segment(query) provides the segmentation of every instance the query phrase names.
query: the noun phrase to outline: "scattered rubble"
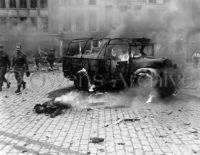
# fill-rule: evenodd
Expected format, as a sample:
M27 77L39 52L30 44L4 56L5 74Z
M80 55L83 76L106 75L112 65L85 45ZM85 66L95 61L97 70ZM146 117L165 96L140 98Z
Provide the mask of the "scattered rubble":
M198 133L197 129L193 128L189 128L188 131L191 133Z
M167 114L170 115L174 112L172 111L168 111Z
M184 122L183 124L188 126L191 125L191 122Z
M119 145L125 145L125 143L116 143Z
M107 123L105 123L104 127L108 127L110 125Z
M124 121L125 122L131 121L132 122L136 121L140 121L140 118L139 117L136 117L132 118L126 118L122 119L120 118L116 120L113 124L114 125L118 124Z
M93 108L88 108L85 110L89 111L93 110Z
M120 123L124 120L122 119L118 119L112 124L115 125Z
M167 137L168 135L165 133L161 133L163 134L159 134L158 137L163 138Z
M90 142L95 143L99 143L104 142L104 138L93 137L89 139L92 141Z

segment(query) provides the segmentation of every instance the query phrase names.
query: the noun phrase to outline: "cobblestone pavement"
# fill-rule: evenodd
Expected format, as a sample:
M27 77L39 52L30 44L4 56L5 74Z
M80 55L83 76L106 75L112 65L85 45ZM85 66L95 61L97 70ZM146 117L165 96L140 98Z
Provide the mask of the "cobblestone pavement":
M195 154L200 154L200 138L199 134L200 124L200 105L198 96L187 95L187 92L181 92L177 98L163 102L149 104L145 104L125 90L120 92L100 94L100 97L91 95L83 92L79 92L70 87L72 84L64 78L62 74L58 72L52 73L35 73L27 80L27 89L20 95L14 95L16 82L14 80L12 74L8 76L12 83L12 87L9 89L3 88L3 92L0 93L0 155L9 154L25 155L30 154L44 155L65 154L71 154L75 155L88 154L135 155L152 155L164 155L182 154L186 155ZM64 111L64 113L54 118L42 114L38 115L33 110L34 104L41 104L51 99L47 97L55 97L71 92L81 94L81 99L74 101L75 107ZM104 141L100 143L93 143L89 140L92 137L104 138ZM133 121L128 119L120 122L120 119L126 118L138 118Z

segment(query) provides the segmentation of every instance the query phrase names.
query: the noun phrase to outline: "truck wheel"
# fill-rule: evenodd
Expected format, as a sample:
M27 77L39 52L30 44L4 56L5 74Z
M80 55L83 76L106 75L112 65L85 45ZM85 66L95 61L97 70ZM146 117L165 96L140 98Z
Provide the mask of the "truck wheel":
M82 74L80 74L76 75L76 78L74 80L74 84L77 89L82 90L88 90L88 80L86 75Z
M149 97L149 95L150 95L153 90L154 92L153 81L154 83L153 78L150 74L142 73L140 74L136 77L136 81L137 81L136 83L138 88L137 91L137 97L142 101L146 102Z

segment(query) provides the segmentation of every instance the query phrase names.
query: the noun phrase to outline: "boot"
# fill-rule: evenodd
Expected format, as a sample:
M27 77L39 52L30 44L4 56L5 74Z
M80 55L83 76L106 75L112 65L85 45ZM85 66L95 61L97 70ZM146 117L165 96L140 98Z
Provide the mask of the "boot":
M21 92L20 88L21 90L21 86L22 85L18 86L16 91L15 92L16 94Z
M7 88L10 88L11 82L7 82Z
M23 89L26 89L26 82L23 81L22 83Z

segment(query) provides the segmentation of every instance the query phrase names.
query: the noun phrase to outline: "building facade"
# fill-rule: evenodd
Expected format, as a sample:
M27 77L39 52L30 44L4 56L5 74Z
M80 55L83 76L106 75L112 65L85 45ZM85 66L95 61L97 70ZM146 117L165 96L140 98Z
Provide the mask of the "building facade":
M21 43L24 51L31 54L39 48L46 50L48 50L53 47L56 48L57 53L58 57L62 55L63 41L68 40L75 38L86 37L105 37L112 28L120 23L123 17L122 13L128 10L132 10L132 13L137 13L143 6L148 5L162 4L164 0L0 0L0 42L5 45L5 49L12 55L12 52L15 48L16 44Z
M47 0L0 0L0 42L5 46L5 50L7 50L10 55L13 55L13 50L14 52L16 44L21 44L24 51L25 52L30 53L36 50L37 47L42 46L44 44L48 45L50 43L49 36L49 29L50 31L49 22L49 1Z

